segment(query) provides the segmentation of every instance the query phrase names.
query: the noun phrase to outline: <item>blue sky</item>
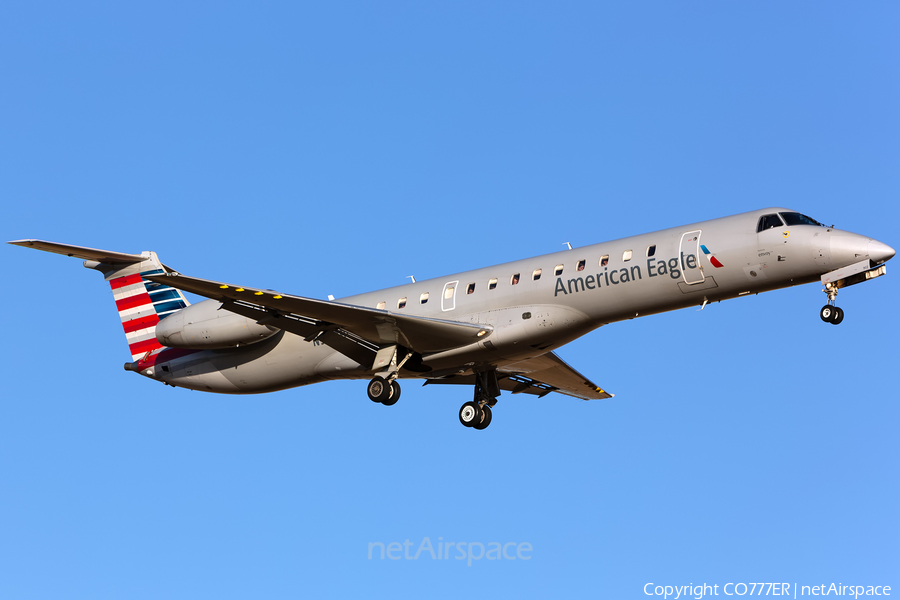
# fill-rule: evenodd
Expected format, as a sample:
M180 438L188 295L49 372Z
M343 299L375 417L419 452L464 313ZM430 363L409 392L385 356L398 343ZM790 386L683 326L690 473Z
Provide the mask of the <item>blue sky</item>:
M33 237L128 252L152 251L184 273L317 297L340 296L558 250L773 205L789 205L822 221L899 246L900 141L900 10L894 3L458 3L296 4L155 3L149 6L34 2L5 6L0 21L0 231L4 240ZM129 355L108 287L76 260L7 246L0 250L6 284L2 302L4 384L0 404L0 595L4 598L570 597L641 598L644 584L787 582L900 586L897 360L897 273L840 293L847 317L839 328L818 321L824 295L812 285L607 326L559 350L563 358L617 397L588 403L561 396L500 398L490 430L462 429L455 413L470 391L406 383L401 401L391 409L368 402L364 382L334 382L261 396L231 397L167 388L121 369ZM368 560L368 543L419 542L530 543L528 560Z

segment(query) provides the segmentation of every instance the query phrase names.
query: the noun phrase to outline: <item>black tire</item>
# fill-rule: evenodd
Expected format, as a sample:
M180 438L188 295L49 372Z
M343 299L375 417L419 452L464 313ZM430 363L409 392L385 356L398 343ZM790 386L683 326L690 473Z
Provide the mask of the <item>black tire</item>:
M381 403L385 402L385 400L389 400L392 393L392 387L388 381L381 377L375 376L369 383L367 387L368 398L374 402Z
M382 400L382 404L386 406L391 406L397 403L400 397L401 393L400 384L392 380L390 383L391 390L391 394L388 399Z
M477 430L481 430L485 429L490 425L492 418L492 413L491 409L487 404L481 408L482 414L481 422L472 427Z
M473 402L466 402L461 406L459 413L459 420L462 425L468 427L472 427L481 420L479 407Z
M823 322L831 323L835 313L835 308L829 305L825 305L820 311L820 317Z
M839 324L843 321L844 317L844 311L838 307L833 307L833 314L830 322L835 325Z

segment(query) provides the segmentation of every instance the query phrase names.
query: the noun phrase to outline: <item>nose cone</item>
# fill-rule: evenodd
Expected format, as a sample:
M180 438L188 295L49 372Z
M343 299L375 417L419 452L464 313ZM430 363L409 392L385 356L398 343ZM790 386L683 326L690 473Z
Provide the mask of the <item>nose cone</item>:
M868 255L871 261L875 263L880 263L888 260L895 255L894 249L887 245L876 240L870 240L868 244Z

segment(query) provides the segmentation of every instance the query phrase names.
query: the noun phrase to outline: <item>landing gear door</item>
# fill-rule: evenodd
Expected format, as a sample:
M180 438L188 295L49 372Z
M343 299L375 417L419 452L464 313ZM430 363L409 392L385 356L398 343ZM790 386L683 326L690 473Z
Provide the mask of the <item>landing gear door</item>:
M449 311L455 309L455 294L459 281L457 280L445 284L442 292L441 301L442 311Z
M683 278L686 284L691 285L702 283L705 279L702 264L699 259L700 253L700 242L701 230L695 230L684 233L681 238L679 257Z

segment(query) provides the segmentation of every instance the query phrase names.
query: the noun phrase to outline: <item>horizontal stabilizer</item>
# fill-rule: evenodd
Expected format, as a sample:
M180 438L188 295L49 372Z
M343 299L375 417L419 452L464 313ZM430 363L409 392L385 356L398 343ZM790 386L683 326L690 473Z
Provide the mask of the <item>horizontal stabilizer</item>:
M60 254L85 260L91 260L111 264L128 264L137 263L147 260L146 256L122 253L78 246L33 239L26 239L7 242L10 244Z

